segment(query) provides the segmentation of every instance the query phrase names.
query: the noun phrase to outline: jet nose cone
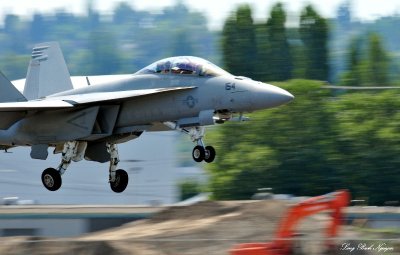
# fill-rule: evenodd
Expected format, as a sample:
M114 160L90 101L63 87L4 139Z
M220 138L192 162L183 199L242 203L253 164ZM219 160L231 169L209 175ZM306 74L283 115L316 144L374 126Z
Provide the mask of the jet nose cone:
M294 96L292 94L285 90L275 86L269 85L274 88L271 89L272 93L271 92L272 101L273 101L279 105L285 104L291 102L294 98Z
M262 84L258 92L254 103L255 103L257 108L259 109L266 108L270 108L282 105L287 103L293 100L295 98L292 94L285 90L275 86L268 84Z

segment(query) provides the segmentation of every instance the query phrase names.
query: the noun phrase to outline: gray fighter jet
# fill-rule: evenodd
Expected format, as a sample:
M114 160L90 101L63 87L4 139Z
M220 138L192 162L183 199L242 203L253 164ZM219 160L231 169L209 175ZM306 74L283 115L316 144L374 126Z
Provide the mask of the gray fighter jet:
M115 192L123 192L128 184L128 173L117 167L119 161L117 145L139 137L145 131L154 131L177 130L188 134L196 145L192 152L193 159L198 162L204 161L211 163L217 154L212 146L206 146L203 141L205 126L234 120L241 121L246 119L242 113L279 106L293 100L293 95L283 89L247 78L233 75L204 59L190 56L172 57L158 61L130 75L104 76L99 78L104 82L93 82L100 77L84 77L85 85L74 83L70 82L79 78L70 76L58 43L50 42L36 45L33 49L24 88L22 93L1 73L0 78L0 148L5 150L18 146L31 146L31 158L46 160L48 153L48 147L54 147L54 153L61 153L61 164L56 168L47 168L42 172L42 184L50 191L58 190L62 183L62 176L72 161L79 161L83 159L100 162L110 162L109 171L109 181L111 189Z

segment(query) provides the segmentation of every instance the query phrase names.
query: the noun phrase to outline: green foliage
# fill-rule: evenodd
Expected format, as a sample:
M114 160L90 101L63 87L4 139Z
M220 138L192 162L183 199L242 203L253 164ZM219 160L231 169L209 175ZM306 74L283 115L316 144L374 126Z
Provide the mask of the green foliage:
M331 102L328 106L328 110L335 115L335 124L333 127L337 134L336 139L336 156L335 164L346 176L344 183L355 191L353 195L360 197L369 197L369 204L381 205L386 201L393 201L398 200L398 195L400 191L400 186L399 167L400 161L398 157L400 151L399 147L400 137L400 114L396 111L400 106L400 98L398 92L394 91L388 91L376 94L360 93L355 93L342 96L337 102Z
M272 187L276 193L288 193L296 195L316 195L342 188L350 189L354 198L368 198L370 204L381 205L387 200L396 200L400 190L400 179L399 175L400 161L398 157L400 150L400 114L396 111L400 106L400 97L396 91L375 94L363 93L352 93L337 97L332 97L329 90L320 88L324 83L307 80L293 80L279 85L295 95L296 99L288 105L274 109L251 114L251 123L227 123L217 129L209 136L217 146L218 156L215 163L207 166L210 176L210 189L216 199L248 199L256 192L257 188Z
M375 33L371 33L368 37L366 50L362 51L362 38L358 37L352 41L349 48L348 71L344 72L340 83L344 85L357 86L384 86L390 84L389 73L389 60L388 55L383 46L379 35Z
M328 64L328 36L329 32L327 22L325 19L318 15L316 11L310 6L306 7L302 14L301 19L300 29L289 29L285 27L286 23L286 13L282 3L277 3L272 8L266 23L254 24L251 14L251 8L247 5L242 5L225 21L222 33L222 47L223 61L227 70L234 74L247 76L258 80L267 81L282 81L290 79L293 77L327 80L329 71Z
M91 69L88 74L90 75L113 74L117 73L120 68L120 54L118 50L117 43L114 39L115 38L111 32L97 31L93 31L89 37L89 46L91 50L89 54L89 63L97 63L91 65Z
M194 41L189 38L189 32L184 30L179 30L178 32L177 30L172 46L172 56L177 56L181 55L186 56L192 56L196 55L193 47L191 42Z
M0 63L2 63L2 67L1 71L8 77L25 77L27 70L27 63L29 63L29 56L27 55L21 55L5 54L7 55L0 56Z
M179 194L179 200L182 201L190 198L197 195L197 194L201 193L202 187L202 186L197 180L193 179L185 179L178 183Z
M373 33L369 35L369 48L368 52L369 62L369 76L371 84L382 85L388 85L388 69L389 63L388 58L381 41L380 37L377 34Z
M277 3L272 9L269 17L265 25L266 29L266 39L258 41L258 45L259 52L265 52L265 54L260 61L259 67L265 75L260 77L260 80L279 81L289 80L292 76L292 70L293 66L289 43L287 38L285 25L286 21L286 13L281 3Z
M222 33L222 45L223 61L227 70L237 75L252 77L255 71L255 68L257 64L257 55L256 42L255 27L253 23L251 7L248 5L243 5L238 7L237 11L226 20Z
M341 83L342 85L351 86L360 86L362 83L362 73L360 69L361 67L361 55L362 57L361 46L362 46L360 38L355 38L351 43L349 48L348 61L348 71L344 73L342 79Z
M72 75L83 75L121 73L132 73L156 60L173 55L197 55L213 61L220 59L216 52L217 40L217 33L210 31L207 27L207 20L201 13L192 11L181 2L166 8L159 13L135 10L128 2L120 2L115 8L111 17L101 15L89 3L86 15L75 15L61 10L49 15L47 14L35 13L32 20L24 19L12 14L5 14L4 26L0 31L0 60L9 60L9 56L13 56L16 60L0 62L0 70L4 70L8 78L12 80L25 77L31 49L34 44L47 41L59 41ZM22 66L21 59L26 60Z
M305 55L303 59L306 65L304 78L310 79L321 80L325 81L328 80L329 70L328 61L328 40L329 32L328 25L327 21L316 12L311 5L307 5L304 9L301 14L300 21L300 34L303 44L305 51Z

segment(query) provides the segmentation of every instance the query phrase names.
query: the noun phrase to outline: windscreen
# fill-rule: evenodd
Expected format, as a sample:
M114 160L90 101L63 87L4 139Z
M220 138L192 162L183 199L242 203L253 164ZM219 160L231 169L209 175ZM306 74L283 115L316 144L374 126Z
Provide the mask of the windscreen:
M195 57L173 57L171 58L167 58L156 62L146 67L135 73L135 75L156 73L165 74L188 75L194 75L208 77L212 77L226 75L231 75L221 68L210 62L201 58Z

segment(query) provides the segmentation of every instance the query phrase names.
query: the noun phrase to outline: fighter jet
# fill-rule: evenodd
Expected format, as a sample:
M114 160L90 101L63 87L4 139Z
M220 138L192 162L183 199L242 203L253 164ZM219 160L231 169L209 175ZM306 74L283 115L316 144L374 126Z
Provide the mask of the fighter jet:
M117 145L137 138L144 132L175 130L188 134L195 145L191 155L196 162L212 162L217 154L212 146L206 146L203 140L206 126L233 120L245 120L243 113L275 107L289 102L294 98L292 94L280 88L244 77L232 75L208 61L199 57L187 56L171 57L157 61L132 74L96 77L84 77L85 84L73 84L71 79L77 81L80 77L71 77L57 42L40 43L34 47L22 94L3 74L0 74L0 148L4 150L19 146L31 146L30 158L46 160L48 153L48 147L54 148L54 153L61 153L61 162L58 167L45 169L41 176L42 183L50 191L57 191L62 186L62 176L72 161L76 162L83 159L100 162L110 162L109 171L109 183L112 190L118 193L123 192L128 184L128 173L118 167L119 159Z

